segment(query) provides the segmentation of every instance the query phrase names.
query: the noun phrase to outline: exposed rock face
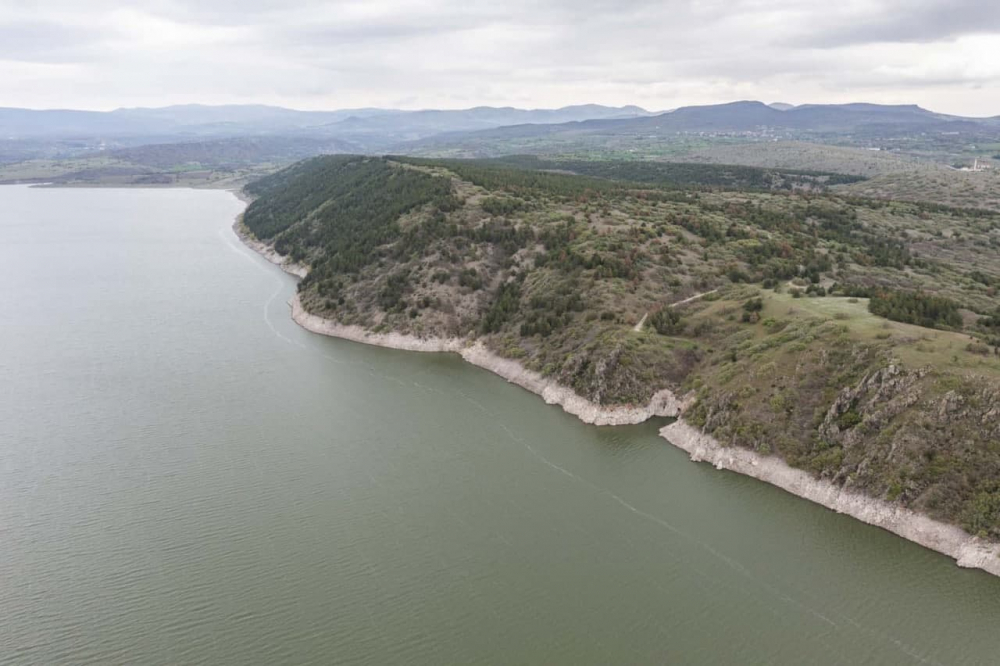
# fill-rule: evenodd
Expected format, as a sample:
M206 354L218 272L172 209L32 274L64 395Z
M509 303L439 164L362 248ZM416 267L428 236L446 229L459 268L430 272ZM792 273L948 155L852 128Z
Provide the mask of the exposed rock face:
M560 404L565 411L578 417L586 423L598 425L613 425L636 424L655 416L678 416L687 404L679 398L670 390L664 389L654 394L646 406L628 406L604 407L588 400L555 381L523 367L515 360L502 358L491 352L481 343L477 343L462 350L461 354L466 361L495 373L524 388L539 395L549 404Z
M856 440L858 431L853 429L854 422L845 423L844 417L850 413L858 414L857 418L867 425L877 428L902 412L914 405L921 396L916 384L924 376L924 372L905 372L895 365L889 365L868 375L857 385L843 389L831 406L818 429L820 436L833 439ZM844 442L849 445L854 442Z
M694 462L709 462L718 469L724 469L747 475L766 482L838 512L849 515L868 524L880 527L926 547L954 558L961 567L981 569L995 575L1000 575L1000 545L973 537L957 527L936 521L926 516L894 504L849 491L828 481L816 479L807 472L790 467L778 457L760 455L750 450L734 447L724 447L715 439L683 421L680 419L661 429L660 434L671 443L689 453Z
M994 455L990 454L1000 440L1000 389L982 378L943 379L924 370L906 370L891 364L867 375L855 385L841 390L816 429L819 443L839 452L837 461L821 471L822 476L842 488L892 502L941 520L961 525L972 533L996 539L1000 536L996 521L1000 513L1000 489L996 480L1000 474ZM939 382L946 381L953 387L943 391Z
M465 344L463 340L456 338L443 338L433 337L423 338L397 333L376 333L359 326L351 326L338 323L310 313L304 309L297 293L289 302L293 320L304 328L315 333L340 338L371 345L411 351L428 352L461 352Z

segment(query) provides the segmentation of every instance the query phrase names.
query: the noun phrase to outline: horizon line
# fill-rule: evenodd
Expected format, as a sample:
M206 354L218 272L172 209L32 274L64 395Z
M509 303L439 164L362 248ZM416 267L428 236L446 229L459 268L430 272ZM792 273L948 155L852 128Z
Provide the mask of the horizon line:
M524 111L554 111L577 107L590 106L619 109L635 107L650 115L660 115L685 108L713 107L748 102L759 103L772 108L776 104L787 104L794 108L805 106L846 106L860 104L888 107L901 106L914 106L933 113L978 119L987 119L1000 117L1000 113L991 115L965 115L938 112L916 103L889 103L858 101L850 102L805 102L798 104L782 102L765 102L761 100L744 98L721 102L702 104L687 104L659 110L651 110L638 104L630 103L617 105L592 102L575 103L548 107L541 106L523 107L508 104L502 105L481 104L461 107L419 107L415 108L383 106L356 106L321 108L302 108L257 102L214 103L188 102L169 104L158 106L119 106L107 108L49 107L17 106L0 106L0 110L11 110L45 112L65 111L70 112L105 113L139 110L159 110L182 107L222 108L227 107L260 107L305 113L328 113L371 110L408 113L429 112L469 111L476 109L508 109Z

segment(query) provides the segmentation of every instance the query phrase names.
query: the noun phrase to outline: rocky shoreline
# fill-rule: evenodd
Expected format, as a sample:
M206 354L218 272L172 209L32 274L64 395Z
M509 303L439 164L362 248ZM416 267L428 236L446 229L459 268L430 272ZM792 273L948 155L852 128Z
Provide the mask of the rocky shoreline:
M270 246L258 240L244 227L241 214L236 220L232 227L233 231L244 244L284 271L300 279L304 278L308 272L308 267L303 265L288 261L287 257L281 255Z
M725 469L769 483L797 496L891 532L906 539L955 559L960 567L980 569L1000 577L1000 545L973 537L958 527L936 521L924 515L896 505L860 494L847 491L827 481L817 479L805 471L793 468L777 457L761 455L753 451L736 447L725 447L712 437L680 419L660 429L660 435L675 446L689 453L692 461L709 463L721 470Z
M367 344L409 351L458 353L465 361L499 375L508 381L542 397L547 404L559 405L567 412L579 418L586 423L596 425L615 425L638 424L654 416L677 417L686 405L669 390L663 390L655 394L646 406L603 407L584 398L571 389L526 368L515 360L501 357L490 351L481 342L455 338L424 338L396 333L375 333L358 326L347 326L306 312L297 294L289 302L293 320L308 331Z
M681 399L669 390L659 391L646 406L602 407L577 394L571 389L526 368L515 360L501 357L488 350L482 342L456 338L424 338L396 333L376 333L357 326L347 326L307 312L296 293L289 302L293 321L311 332L367 344L409 351L458 353L467 362L490 371L543 398L547 404L556 404L586 423L596 425L621 425L642 423L652 417L677 417L676 421L660 429L660 435L673 445L687 452L693 462L704 462L769 483L797 496L891 532L906 539L955 559L960 568L977 568L1000 577L1000 545L973 537L958 527L936 521L926 516L887 502L844 490L826 481L816 479L805 471L793 468L778 458L735 447L727 447L683 420L682 415L692 398ZM270 247L254 238L242 227L242 215L232 227L242 242L287 272L301 278L309 271L307 267L289 262Z

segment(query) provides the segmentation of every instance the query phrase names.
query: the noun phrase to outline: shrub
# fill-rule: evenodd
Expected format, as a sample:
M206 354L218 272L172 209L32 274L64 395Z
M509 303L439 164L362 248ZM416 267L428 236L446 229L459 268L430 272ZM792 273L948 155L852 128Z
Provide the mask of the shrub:
M869 311L873 314L892 320L932 328L961 328L962 320L957 304L949 299L917 292L888 291L873 294L869 303Z
M810 284L806 290L806 295L822 297L827 296L827 292L825 288L816 284Z
M967 508L963 520L963 526L971 534L983 537L994 536L1000 531L1000 491L984 491L979 493Z
M849 410L840 416L837 420L838 429L845 430L852 428L862 422L862 418L858 413L853 410Z
M656 312L650 317L649 322L657 332L662 335L677 335L683 332L684 328L681 315L674 308L666 307Z
M966 351L974 354L986 356L990 355L990 347L987 345L980 342L970 342L966 347Z
M476 269L472 268L466 268L461 271L458 282L461 287L469 287L475 290L481 289L483 285L482 278Z
M482 209L489 214L497 216L506 215L522 209L525 205L524 201L516 198L491 196L482 200L481 205Z

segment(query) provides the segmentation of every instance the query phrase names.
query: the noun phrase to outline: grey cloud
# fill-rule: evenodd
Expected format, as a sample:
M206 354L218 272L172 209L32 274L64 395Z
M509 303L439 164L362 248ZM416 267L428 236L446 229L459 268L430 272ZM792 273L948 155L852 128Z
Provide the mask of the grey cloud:
M869 4L869 11L848 20L836 21L788 41L790 45L828 48L875 43L922 43L954 39L963 35L982 34L1000 34L1000 3L993 0L917 0L911 1L891 0L887 2L876 2Z
M1000 80L1000 65L990 65L990 47L971 43L970 36L1000 33L1000 3L983 0L882 0L820 4L812 0L425 0L129 0L39 0L28 11L20 0L0 0L0 97L7 104L109 107L123 105L186 102L263 102L320 107L406 104L411 107L517 103L534 106L595 102L622 104L637 102L658 108L754 96L795 101L841 100L846 94L875 101L908 96L934 107L927 97L951 86L965 86L963 96L979 84L978 104L1000 108L1000 99L988 84ZM72 72L42 70L45 63L72 63ZM927 44L913 52L912 42Z
M388 21L381 22L371 21L361 25L336 23L318 26L314 25L298 26L274 31L278 34L266 35L267 39L292 48L332 47L347 44L367 43L419 38L431 38L443 34L476 28L476 23L459 21L452 18L444 20L421 20L405 21L395 18Z
M18 21L9 23L0 23L0 60L48 63L68 63L84 61L93 58L102 41L107 35L98 29L61 25L56 23L37 21Z

